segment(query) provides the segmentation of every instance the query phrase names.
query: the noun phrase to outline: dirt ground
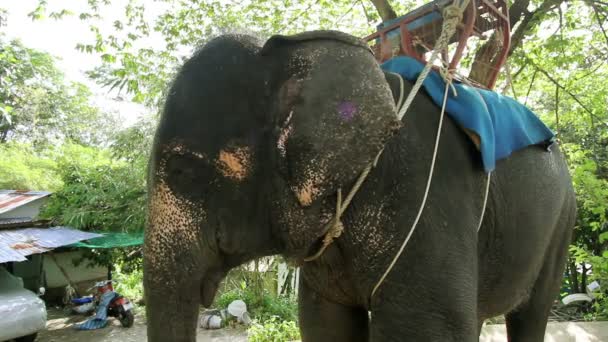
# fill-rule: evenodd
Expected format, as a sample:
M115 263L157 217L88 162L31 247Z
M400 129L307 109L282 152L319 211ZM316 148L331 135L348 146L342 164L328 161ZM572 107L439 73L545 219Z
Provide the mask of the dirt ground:
M81 315L72 315L66 316L61 310L53 309L48 309L48 316L46 330L39 332L37 342L79 342L83 341L94 342L108 342L112 341L131 342L146 342L147 338L145 322L141 315L136 314L134 326L130 328L123 328L115 318L110 318L108 326L102 329L87 331L74 330L74 323L80 323L88 318ZM199 329L197 339L201 341L224 342L247 342L247 335L245 329L226 328L218 330L207 330Z
M74 324L84 321L87 317L74 315L66 316L61 310L49 309L48 314L47 327L45 331L40 331L37 342L78 342L82 341L95 342L111 342L115 341L126 342L145 342L147 337L145 322L141 315L136 314L134 327L124 329L116 319L110 318L108 326L102 329L89 331L78 331L74 329ZM595 342L608 341L608 322L565 322L559 323L553 322L548 325L545 342ZM247 342L247 334L245 329L225 328L218 330L208 330L198 329L197 341L226 342ZM480 338L480 342L503 342L507 340L504 323L494 325L486 325L483 329Z

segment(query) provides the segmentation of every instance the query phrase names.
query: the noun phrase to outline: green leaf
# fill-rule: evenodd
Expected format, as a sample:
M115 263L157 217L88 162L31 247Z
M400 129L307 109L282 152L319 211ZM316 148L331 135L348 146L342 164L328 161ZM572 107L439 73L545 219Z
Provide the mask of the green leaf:
M599 241L600 243L604 243L604 242L608 241L608 232L604 232L599 235Z

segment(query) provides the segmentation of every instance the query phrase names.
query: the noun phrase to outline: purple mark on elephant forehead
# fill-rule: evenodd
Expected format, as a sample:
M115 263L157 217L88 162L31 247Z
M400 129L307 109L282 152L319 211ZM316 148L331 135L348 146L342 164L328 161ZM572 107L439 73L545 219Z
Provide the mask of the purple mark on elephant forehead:
M338 112L340 116L343 120L348 121L352 120L357 112L357 108L355 104L349 101L343 101L345 102L341 102L338 106Z

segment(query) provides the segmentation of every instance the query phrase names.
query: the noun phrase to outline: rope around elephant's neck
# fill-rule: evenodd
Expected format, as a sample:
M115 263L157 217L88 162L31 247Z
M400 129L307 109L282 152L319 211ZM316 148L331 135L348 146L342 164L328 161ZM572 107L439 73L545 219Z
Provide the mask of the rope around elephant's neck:
M446 103L447 103L448 91L450 88L449 84L446 84L444 95L443 103L438 126L434 148L430 169L425 190L422 201L415 219L409 232L397 253L380 279L372 290L370 298L372 298L387 276L393 268L395 264L403 252L406 246L413 234L417 226L427 200L432 181L439 143L444 116Z
M469 0L464 0L458 4L458 0L454 0L454 3L444 9L442 30L430 59L419 76L406 101L403 107L399 110L398 117L401 120L409 108L416 94L422 85L424 80L429 73L433 64L439 55L439 53L448 47L450 38L454 35L457 29L457 25L461 22L464 11L468 5ZM449 69L441 73L446 82L443 101L436 137L434 149L429 173L423 198L416 217L412 226L403 243L386 270L372 290L370 300L375 294L395 265L413 234L416 228L426 203L432 181L438 149L449 90L453 79L452 70Z
M332 220L327 224L325 230L326 232L323 238L321 247L314 255L304 258L304 261L309 262L315 260L320 257L329 245L342 234L344 227L341 221L341 217L342 215L348 207L352 199L361 186L371 170L376 164L383 150L381 150L377 155L374 161L367 166L361 173L343 203L342 201L342 188L338 189L337 193L336 214Z
M441 33L437 41L436 47L425 67L419 76L402 107L398 109L397 118L401 121L430 71L433 64L439 55L440 51L447 49L450 39L456 31L458 25L462 19L463 14L470 0L463 0L459 3L456 3L460 0L454 0L453 4L445 8L443 14L444 19ZM341 188L338 188L336 208L336 214L332 220L326 225L322 246L314 255L304 258L304 261L309 262L315 260L320 257L329 245L338 237L342 234L344 227L341 221L341 217L348 207L352 199L367 177L373 167L375 167L383 150L382 148L378 153L372 163L368 164L359 176L355 184L351 189L344 203L342 203ZM446 86L441 113L430 170L423 199L416 218L413 225L398 252L387 269L373 289L370 298L374 296L375 293L394 266L405 248L415 229L420 218L426 202L432 180L439 142L447 98L453 77L453 70L442 70L441 75L445 78Z
M340 219L343 213L349 205L352 199L359 189L367 177L373 167L375 167L384 149L381 149L376 156L373 162L367 165L364 170L360 174L344 202L342 202L342 190L340 187L337 192L336 213L333 219L328 222L323 231L325 232L320 249L313 255L302 259L306 262L313 261L320 257L331 243L342 234L344 227ZM401 110L404 97L404 80L399 74L393 73L397 76L400 83L399 86L399 97L396 106L397 110Z

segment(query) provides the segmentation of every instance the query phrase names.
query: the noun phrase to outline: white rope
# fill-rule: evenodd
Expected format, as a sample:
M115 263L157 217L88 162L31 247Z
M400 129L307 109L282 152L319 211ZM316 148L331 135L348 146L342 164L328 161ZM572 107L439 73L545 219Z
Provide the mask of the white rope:
M405 248L417 226L427 200L432 181L438 149L443 123L444 116L448 95L448 91L450 88L449 84L446 84L440 118L436 136L435 144L431 164L430 171L427 180L426 187L421 204L413 224L409 232L399 250L393 259L389 266L373 289L371 295L373 297L378 288L379 288L396 263Z
M368 175L372 168L376 167L379 159L384 149L383 147L375 157L372 163L368 164L366 167L361 173L344 201L342 201L342 197L341 188L338 189L337 194L336 212L334 217L328 222L324 228L324 235L321 246L315 254L305 257L303 260L307 262L313 261L319 258L333 241L341 235L344 229L344 226L341 221L341 217L348 207L352 199L359 189ZM403 101L405 88L403 77L396 73L390 73L397 76L400 82L399 97L396 105L397 110L400 109Z
M485 190L484 200L481 214L479 222L477 229L477 233L479 233L485 214L489 192L491 177L491 173L490 171L487 175L487 182Z
M454 0L453 4L445 8L443 12L443 21L442 30L439 37L436 42L436 46L429 59L409 94L403 106L398 113L398 119L401 120L409 108L422 84L431 70L433 64L443 49L448 47L450 38L453 36L457 29L457 25L461 22L463 14L470 0L464 0L459 4L457 4L458 0Z
M400 90L399 91L399 97L396 106L397 111L401 111L400 110L402 107L404 95L404 89L405 87L403 77L399 74L391 72L391 74L392 74L398 77L400 85L399 83Z
M422 84L429 73L435 60L441 51L447 48L450 39L456 31L458 25L462 19L463 14L470 0L464 0L459 4L455 1L443 10L443 22L441 34L437 40L435 48L429 60L418 77L403 106L399 111L397 115L399 120L401 120L409 108ZM378 282L374 287L371 294L372 298L387 276L393 268L408 243L416 228L425 206L432 181L441 133L447 100L452 80L452 70L448 70L441 73L445 79L446 84L440 117L433 154L425 191L423 197L419 210L412 226L402 245L386 270Z

